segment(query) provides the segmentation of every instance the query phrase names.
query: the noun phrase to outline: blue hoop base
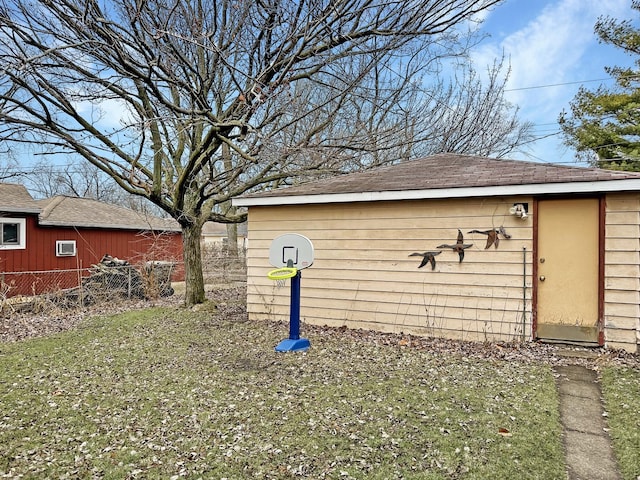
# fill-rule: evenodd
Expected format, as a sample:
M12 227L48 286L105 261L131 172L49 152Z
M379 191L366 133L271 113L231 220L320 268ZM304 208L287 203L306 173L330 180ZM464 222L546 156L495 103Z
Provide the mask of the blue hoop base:
M286 339L281 341L274 349L278 352L303 351L307 351L310 347L310 340L303 338L297 339Z

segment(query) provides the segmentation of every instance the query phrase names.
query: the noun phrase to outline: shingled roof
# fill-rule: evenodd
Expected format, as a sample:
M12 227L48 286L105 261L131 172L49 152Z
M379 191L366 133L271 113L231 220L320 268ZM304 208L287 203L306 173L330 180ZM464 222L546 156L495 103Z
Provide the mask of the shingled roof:
M173 231L181 231L179 224L173 219L167 219L141 214L130 209L92 199L66 196L61 195L41 200L34 200L24 185L0 183L0 212L28 214L39 214L39 224L50 226L67 226L91 228L102 228L136 230Z
M175 220L162 218L141 214L130 209L86 198L64 196L60 195L50 198L36 201L37 205L41 207L42 212L39 217L39 224L49 226L69 226L89 228L97 228L168 231L180 231L180 226Z
M23 213L40 213L41 210L26 188L22 185L6 183L0 183L0 212Z
M227 224L210 221L203 223L202 233L203 237L227 237ZM237 224L237 234L243 236L247 237L247 229L248 227L246 221L241 223Z
M445 153L361 172L347 174L297 186L243 196L234 199L234 204L240 206L304 203L327 203L334 202L466 197L515 194L578 193L631 190L640 190L640 173L565 166L543 163Z

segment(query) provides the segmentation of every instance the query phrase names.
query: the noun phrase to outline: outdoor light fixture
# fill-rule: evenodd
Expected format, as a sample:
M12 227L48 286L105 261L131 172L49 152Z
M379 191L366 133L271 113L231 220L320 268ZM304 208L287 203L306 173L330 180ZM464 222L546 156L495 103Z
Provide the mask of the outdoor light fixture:
M528 204L526 203L517 203L512 206L509 210L510 214L511 214L522 219L526 219L528 216Z

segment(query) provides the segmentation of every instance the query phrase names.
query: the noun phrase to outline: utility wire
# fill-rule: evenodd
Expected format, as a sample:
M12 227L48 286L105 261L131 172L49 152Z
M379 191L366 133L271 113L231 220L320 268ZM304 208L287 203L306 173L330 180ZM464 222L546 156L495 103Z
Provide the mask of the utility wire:
M593 79L560 83L531 86L522 87L507 89L503 90L506 92L519 91L535 89L547 88L561 86L580 84L586 83L608 81L613 80L617 80L613 77L607 77L605 78ZM640 74L635 74L622 77L622 78L627 79L639 78Z
M613 76L604 78L592 79L577 81L549 84L504 89L504 92L509 92L530 90L587 83L608 81L615 80ZM73 163L67 163L48 165L44 168L48 168L49 172L53 174L60 173L69 173L73 174L82 173L86 170L80 166L75 162ZM5 173L16 175L26 175L39 171L42 167L36 165L32 166L16 167L7 164L3 169ZM528 144L562 133L559 131L553 131L553 133L546 133L552 129L542 129L536 137L525 143ZM551 123L533 124L533 128L545 126L557 125L556 121ZM623 77L624 78L640 78L640 73ZM397 73L388 66L385 67L395 73ZM442 105L446 108L450 109L449 105ZM70 168L77 167L77 170Z

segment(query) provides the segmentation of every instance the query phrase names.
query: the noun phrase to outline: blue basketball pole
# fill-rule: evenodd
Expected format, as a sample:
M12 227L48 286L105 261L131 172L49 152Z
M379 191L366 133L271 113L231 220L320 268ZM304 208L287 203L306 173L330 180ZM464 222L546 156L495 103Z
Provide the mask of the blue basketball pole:
M310 343L308 339L300 338L300 294L301 272L299 269L295 276L291 277L291 290L290 313L289 338L281 341L274 349L279 352L296 351L305 351L309 349Z
M291 290L290 313L290 318L289 339L294 340L298 340L300 337L300 286L301 272L297 271L296 275L291 278Z

